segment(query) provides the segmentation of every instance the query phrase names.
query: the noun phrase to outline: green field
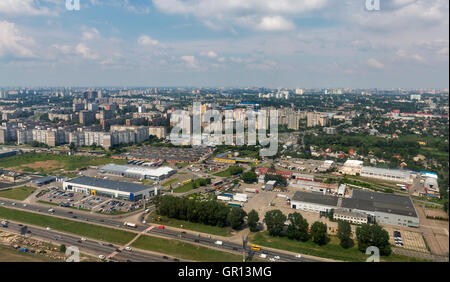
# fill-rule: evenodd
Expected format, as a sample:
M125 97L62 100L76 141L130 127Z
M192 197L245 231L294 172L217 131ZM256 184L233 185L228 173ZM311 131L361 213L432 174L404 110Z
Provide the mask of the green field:
M35 188L24 186L21 187L13 188L5 190L0 191L0 197L17 200L21 200L20 201L24 200L33 193L36 189L37 188Z
M161 224L173 227L180 228L181 228L180 225L183 225L183 229L189 230L215 235L227 237L232 235L226 230L228 229L225 228L214 226L207 225L199 223L195 223L187 221L169 218L165 216L161 216L161 220L157 222L154 218L150 218L152 215L149 218L150 222L158 224Z
M165 187L175 183L179 181L179 179L177 178L170 180L162 184L163 187Z
M16 170L21 170L27 172L31 172L43 174L52 174L56 172L61 172L61 170L70 171L74 171L81 167L102 165L110 163L125 164L126 160L113 159L105 157L92 157L78 156L58 155L48 154L27 153L19 155L13 156L0 159L0 167L5 168L10 168Z
M327 245L321 246L316 245L315 243L311 241L303 242L289 239L285 237L272 237L266 232L259 232L249 234L249 241L255 244L272 248L277 249L285 250L302 254L326 258L343 261L361 262L365 262L368 256L361 252L357 248L357 244L356 240L354 248L346 249L342 248L339 244L339 239L335 236L330 236L331 240ZM405 256L397 255L392 253L389 257L381 257L381 261L394 262L408 262L423 261L423 260Z
M137 235L134 233L115 229L81 222L58 218L56 217L38 214L0 207L0 218L4 218L20 222L43 227L49 227L56 230L70 233L91 238L124 245L133 239Z
M191 182L189 183L187 183L173 190L175 194L176 193L184 193L189 191L193 189L194 189L193 183Z
M242 261L242 256L195 245L174 240L148 236L140 236L132 245L133 247L145 250L158 252L173 256L181 259L205 262L238 262Z

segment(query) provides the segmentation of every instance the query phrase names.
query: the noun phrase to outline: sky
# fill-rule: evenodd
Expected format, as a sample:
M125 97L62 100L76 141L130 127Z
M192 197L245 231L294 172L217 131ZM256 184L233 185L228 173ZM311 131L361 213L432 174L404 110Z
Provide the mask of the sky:
M449 0L370 0L380 2L380 10L369 9L365 0L119 0L80 0L80 10L67 10L66 0L0 0L0 87L90 86L217 87L359 88L449 88Z

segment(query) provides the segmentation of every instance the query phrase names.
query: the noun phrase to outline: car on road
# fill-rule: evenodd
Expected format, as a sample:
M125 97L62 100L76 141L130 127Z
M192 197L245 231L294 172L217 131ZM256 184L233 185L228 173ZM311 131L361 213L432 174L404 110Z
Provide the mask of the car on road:
M267 258L267 255L265 254L260 254L259 257L261 258L265 258L263 259Z
M72 216L72 218L77 219L77 216L73 215L75 216Z
M13 202L12 205L15 206L17 204Z
M128 251L132 251L132 248L130 247L126 247L125 250Z
M281 258L278 256L274 256L274 259L279 260Z
M167 256L163 256L163 259L168 259L168 257Z
M51 228L50 227L46 227L46 230L51 230Z
M73 212L71 211L69 211L68 214L73 214Z
M27 204L23 204L23 207L27 207Z
M273 262L276 261L275 258L270 258L269 260Z
M302 257L301 254L297 254L296 256L295 254L295 258L301 258Z
M99 257L102 261L103 260L107 258L103 255L99 255Z
M88 240L87 239L83 237L79 240L84 241Z

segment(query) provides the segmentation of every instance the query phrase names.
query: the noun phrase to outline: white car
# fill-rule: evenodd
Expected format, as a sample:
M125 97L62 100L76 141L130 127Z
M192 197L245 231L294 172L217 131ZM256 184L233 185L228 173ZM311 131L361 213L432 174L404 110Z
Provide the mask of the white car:
M275 258L270 258L269 260L273 262L276 261Z
M126 247L125 250L128 251L132 251L132 248L130 247Z
M259 257L261 258L265 258L263 259L267 258L267 255L265 254L260 254Z
M51 228L50 227L46 227L46 230L51 230Z
M279 260L281 258L279 256L275 256L274 259Z
M81 241L86 241L87 239L83 237L82 236Z
M27 207L27 204L23 204L23 207Z
M302 257L301 254L298 254L294 256L297 258L301 258Z
M13 202L12 205L15 206L17 204Z
M103 255L99 255L99 258L103 260L107 258Z

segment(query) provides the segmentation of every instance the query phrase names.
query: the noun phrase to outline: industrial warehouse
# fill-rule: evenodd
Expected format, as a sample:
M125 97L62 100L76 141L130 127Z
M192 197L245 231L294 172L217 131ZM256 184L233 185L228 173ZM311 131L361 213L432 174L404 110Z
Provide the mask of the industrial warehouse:
M390 181L406 183L412 183L413 179L412 175L414 175L412 171L395 169L388 169L364 166L361 170L361 177L375 178Z
M90 195L102 196L126 200L135 201L145 198L150 198L160 193L160 187L156 185L148 186L140 184L108 180L104 179L83 176L68 180L63 182L63 188L64 190L82 193Z
M419 220L417 214L410 197L385 193L366 191L357 189L353 189L352 198L341 198L328 195L324 195L319 193L296 192L291 202L291 208L314 212L329 212L333 210L340 211L344 211L360 216L361 213L366 214L371 222L410 227L419 227Z
M167 178L176 173L176 170L169 167L161 167L155 168L147 167L131 166L111 164L108 164L100 168L100 172L103 173L116 175L143 180L146 179L157 180L161 180Z

